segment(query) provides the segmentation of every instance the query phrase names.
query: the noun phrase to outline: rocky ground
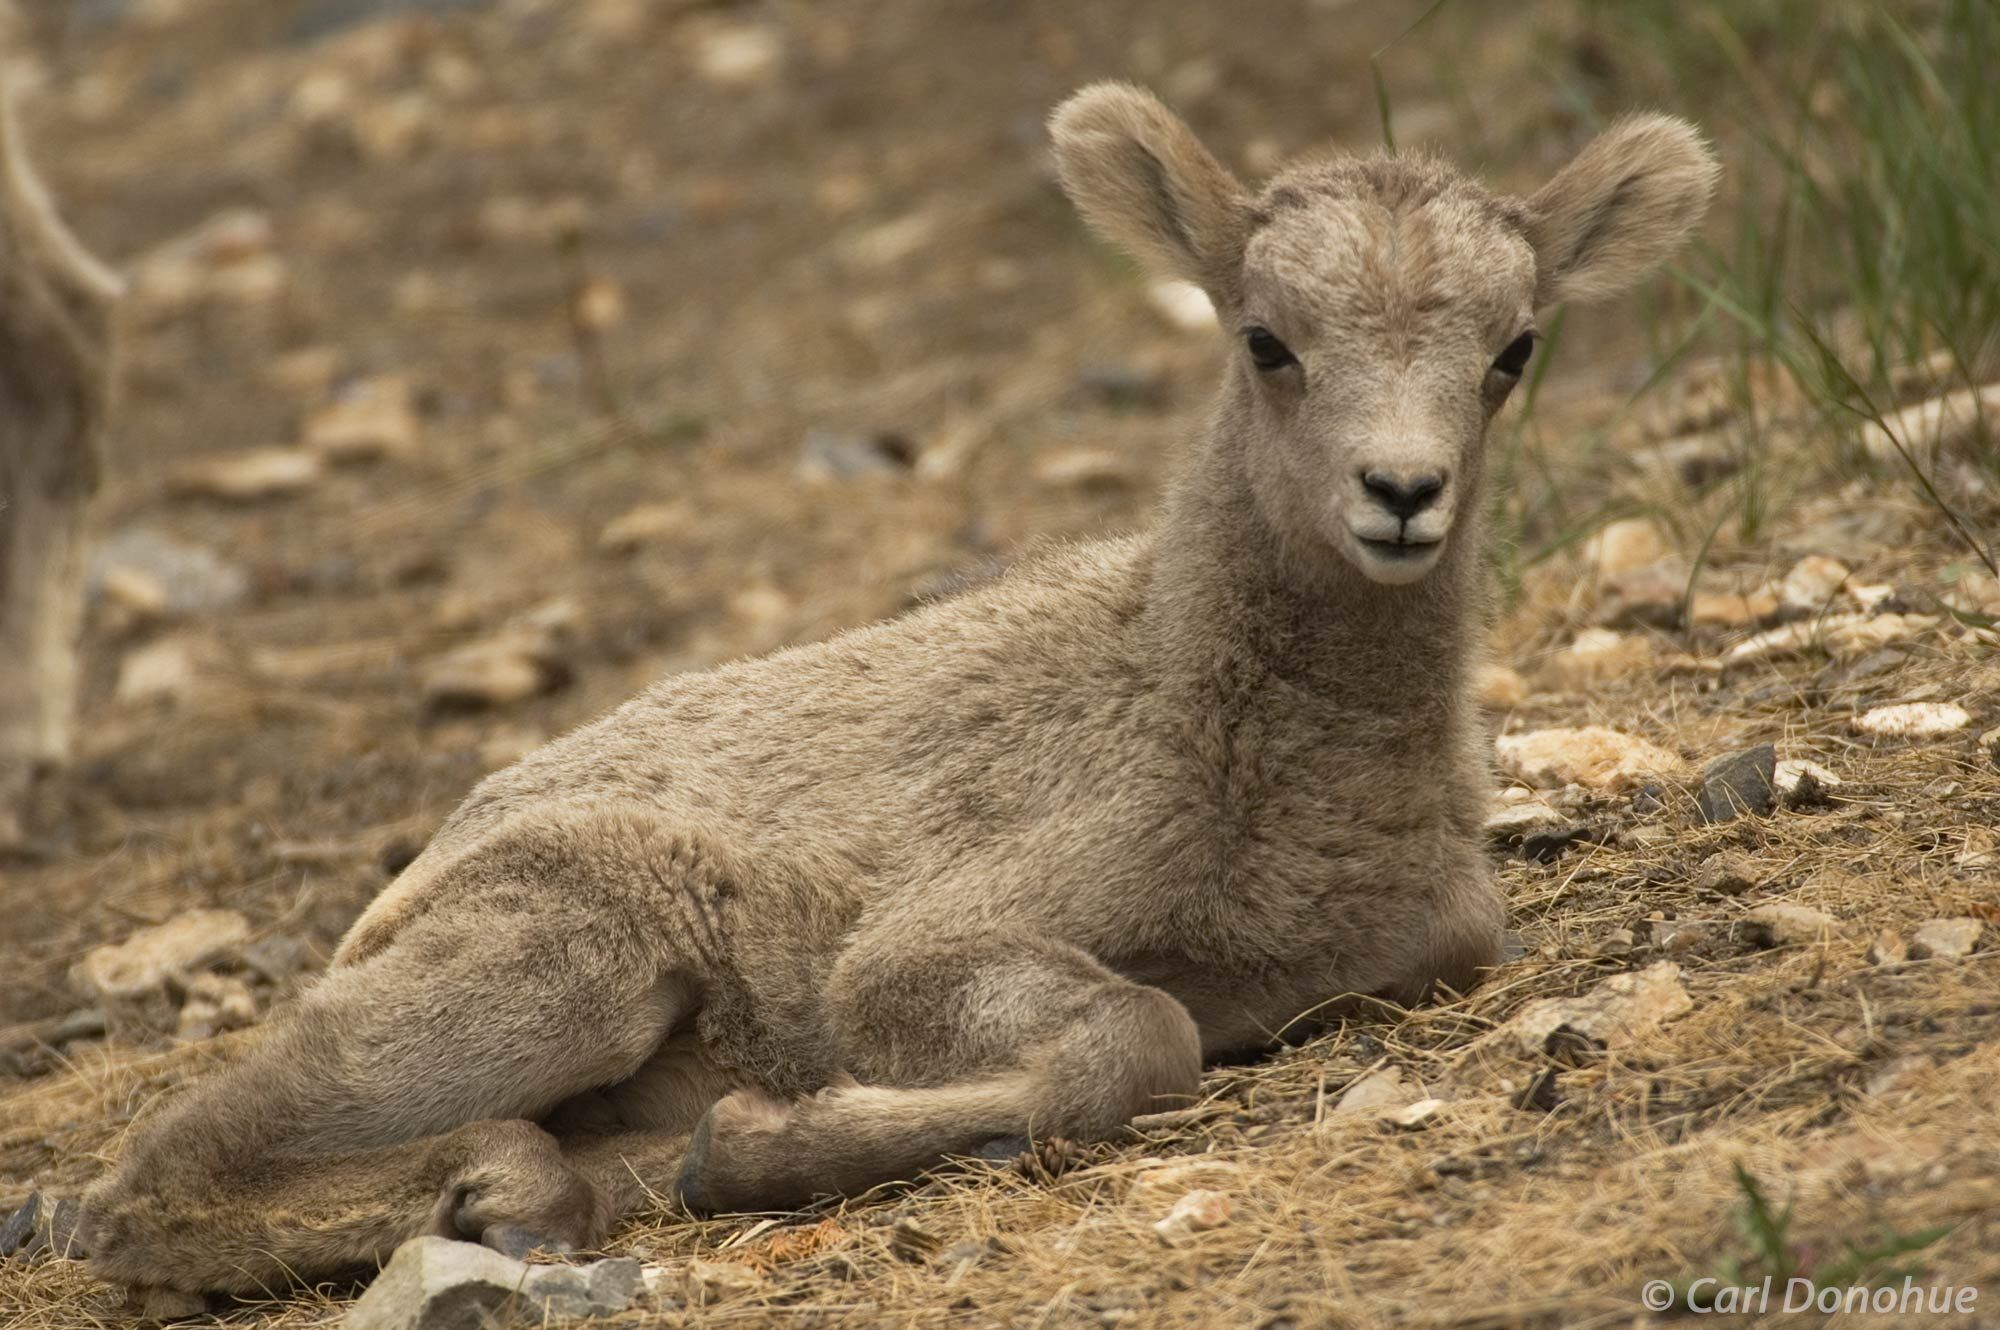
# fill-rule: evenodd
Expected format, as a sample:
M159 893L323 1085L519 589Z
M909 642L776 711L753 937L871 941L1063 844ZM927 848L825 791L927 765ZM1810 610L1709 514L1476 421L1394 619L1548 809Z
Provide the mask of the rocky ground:
M138 1115L248 1043L473 781L669 670L696 668L886 615L1029 542L1139 522L1213 378L1217 344L1200 311L1087 242L1051 184L1039 117L1073 85L1111 73L1155 84L1246 174L1309 145L1369 146L1376 134L1366 55L1423 7L1302 5L1269 30L1209 5L1063 6L135 0L28 9L39 58L30 138L83 237L132 276L120 428L94 583L81 753L36 809L43 840L0 870L0 1215L41 1196L0 1238L0 1323L55 1327L112 1324L136 1313L60 1253L74 1195ZM2000 675L1993 658L2000 583L1870 435L1843 470L1818 465L1820 422L1771 375L1759 384L1756 450L1723 374L1697 363L1627 408L1650 366L1635 319L1580 318L1532 414L1502 431L1502 605L1482 690L1498 735L1493 850L1511 899L1511 959L1467 998L1351 1024L1263 1063L1213 1071L1200 1108L1143 1123L1129 1143L1037 1153L804 1215L692 1223L665 1214L614 1236L602 1267L537 1278L523 1315L615 1315L612 1324L1631 1325L1648 1279L1754 1281L1786 1278L1980 1287L1976 1305L1923 1323L1984 1325L2000 1312L2000 989ZM1491 69L1468 107L1405 101L1404 137L1448 137L1519 186L1575 146L1578 126L1518 105L1510 36L1473 25ZM2000 507L1974 424L1990 408L1922 364L1903 375L1901 429L1961 520L1990 547ZM405 1324L440 1287L501 1288L511 1272L460 1252L413 1251L354 1324ZM221 1310L246 1323L333 1324L353 1288ZM1423 63L1393 55L1389 74L1420 88Z

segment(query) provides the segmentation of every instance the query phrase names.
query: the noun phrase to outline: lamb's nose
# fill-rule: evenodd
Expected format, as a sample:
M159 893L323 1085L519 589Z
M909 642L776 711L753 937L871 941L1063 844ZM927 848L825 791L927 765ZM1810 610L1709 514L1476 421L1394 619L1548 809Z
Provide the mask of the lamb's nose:
M1404 479L1381 472L1371 471L1363 474L1362 483L1367 492L1383 507L1401 520L1407 521L1432 505L1444 489L1445 477L1432 473Z

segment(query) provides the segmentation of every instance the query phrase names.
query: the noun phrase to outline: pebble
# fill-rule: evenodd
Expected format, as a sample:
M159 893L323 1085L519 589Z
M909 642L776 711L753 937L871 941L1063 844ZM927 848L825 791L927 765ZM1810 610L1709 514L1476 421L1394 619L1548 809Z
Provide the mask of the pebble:
M1693 1002L1682 985L1680 965L1661 960L1639 971L1610 976L1584 995L1571 998L1542 998L1529 1003L1492 1037L1512 1043L1523 1052L1540 1055L1567 1037L1578 1037L1599 1048L1622 1047L1648 1031L1692 1009Z
M239 977L204 973L193 976L187 984L188 991L177 1020L177 1036L184 1041L201 1040L224 1031L247 1028L257 1020L257 1004L248 984Z
M1547 671L1560 687L1579 690L1633 673L1649 665L1654 653L1651 643L1645 637L1621 634L1608 628L1594 627L1581 630L1569 646L1548 658Z
M1601 577L1616 577L1656 563L1669 554L1669 547L1656 523L1646 518L1629 518L1612 522L1590 537L1584 547L1583 554Z
M297 448L269 447L246 450L200 461L182 470L173 487L180 494L239 503L254 503L301 493L315 485L322 475L322 459L315 453Z
M1032 472L1038 482L1052 487L1101 490L1121 488L1130 484L1132 479L1119 455L1112 450L1099 448L1077 448L1058 451L1036 458Z
M1704 890L1727 896L1739 896L1761 884L1763 877L1749 857L1740 853L1724 853L1713 856L1705 862L1696 884Z
M1688 603L1687 612L1690 623L1697 627L1742 628L1769 620L1777 614L1780 607L1779 596L1767 590L1758 590L1745 593L1697 592Z
M687 505L676 502L644 504L628 510L605 525L599 537L598 547L608 553L625 554L649 545L672 543L687 539L695 532L699 524L695 514Z
M399 378L385 377L352 383L307 419L303 432L303 447L329 463L338 464L407 457L417 449L419 428L409 385Z
M1834 600L1851 575L1849 567L1837 560L1825 555L1810 555L1798 560L1779 583L1779 598L1787 609L1802 613L1818 613Z
M1474 691L1481 705L1489 710L1508 711L1520 705L1528 696L1528 687L1521 673L1507 666L1489 662L1480 666L1475 676Z
M204 547L185 543L146 528L127 528L110 535L92 553L88 584L92 592L153 617L196 615L232 609L247 599L251 583L246 571Z
M1609 959L1621 958L1630 954L1636 944L1636 937L1633 929L1620 926L1609 929L1599 938L1593 950L1594 955Z
M812 481L843 480L865 475L906 473L914 462L915 452L906 439L887 432L854 433L815 428L809 431L801 447L794 473L801 479Z
M1177 1200L1164 1218L1154 1223L1154 1230L1163 1242L1171 1246L1185 1245L1195 1234L1220 1227L1229 1221L1233 1208L1230 1196L1217 1191L1198 1189L1187 1193Z
M1984 921L1971 917L1929 919L1912 933L1908 949L1909 958L1918 960L1931 958L1954 959L1968 955L1976 949L1984 929Z
M610 1316L629 1308L642 1287L642 1263L632 1258L605 1259L583 1266L527 1265L483 1246L434 1236L420 1236L401 1244L377 1278L347 1312L343 1330L454 1330L510 1324L533 1326L557 1318Z
M1697 802L1701 822L1709 824L1728 821L1747 813L1761 816L1770 812L1774 803L1774 780L1777 762L1774 745L1764 744L1728 755L1715 761L1705 771Z
M1180 332L1192 334L1215 330L1218 326L1218 318L1212 302L1206 292L1193 283L1176 279L1165 279L1152 282L1147 288L1146 294L1149 304L1168 326Z
M699 34L694 51L696 69L704 80L717 87L738 90L767 82L775 74L783 54L779 33L761 24L731 23L712 26Z
M1643 739L1603 727L1557 728L1500 737L1496 742L1496 755L1501 773L1543 790L1576 784L1600 791L1620 793L1644 787L1656 778L1683 773L1687 764L1678 756Z
M1961 730L1970 725L1972 716L1961 706L1953 703L1918 702L1877 707L1855 718L1853 725L1858 732L1877 737L1932 737Z
M223 667L218 644L205 636L183 633L141 645L127 652L120 661L113 697L120 704L134 705L157 701L178 701L195 693Z
M1376 1115L1391 1108L1407 1105L1413 1098L1411 1089L1400 1071L1393 1067L1385 1067L1366 1073L1348 1085L1330 1111L1330 1116Z
M1781 902L1772 902L1757 906L1745 914L1742 921L1750 938L1762 946L1778 946L1812 943L1840 929L1839 921L1824 912L1810 907Z
M1909 949L1901 935L1893 930L1886 930L1878 934L1871 942L1866 953L1866 960L1870 965L1887 966L1899 965L1908 959Z
M143 999L237 951L250 939L249 921L237 911L206 909L187 912L163 923L134 933L121 943L94 948L70 969L71 984L86 998L105 1002L129 1002Z
M1397 1108L1378 1114L1377 1120L1386 1126L1400 1130L1421 1130L1433 1124L1445 1108L1448 1101L1435 1097L1426 1097Z

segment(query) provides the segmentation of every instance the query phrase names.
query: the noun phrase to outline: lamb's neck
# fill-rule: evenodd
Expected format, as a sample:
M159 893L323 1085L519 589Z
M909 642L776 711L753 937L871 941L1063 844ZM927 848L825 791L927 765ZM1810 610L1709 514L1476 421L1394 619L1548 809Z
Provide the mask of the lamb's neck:
M1202 435L1171 487L1157 528L1143 623L1165 687L1194 696L1340 713L1366 713L1375 725L1402 719L1415 728L1452 727L1461 713L1470 653L1480 627L1477 512L1467 512L1438 566L1413 586L1382 586L1367 579L1333 548L1298 548L1266 514L1285 495L1260 500L1240 442L1230 436L1225 412Z

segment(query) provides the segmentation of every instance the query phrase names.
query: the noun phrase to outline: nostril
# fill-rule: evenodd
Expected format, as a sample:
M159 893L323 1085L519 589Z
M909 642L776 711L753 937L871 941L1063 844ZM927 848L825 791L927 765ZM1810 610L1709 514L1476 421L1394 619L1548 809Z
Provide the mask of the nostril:
M1362 477L1363 486L1374 499L1399 519L1408 520L1432 505L1444 489L1445 481L1443 475L1431 474L1419 476L1406 481L1381 472L1366 472Z

